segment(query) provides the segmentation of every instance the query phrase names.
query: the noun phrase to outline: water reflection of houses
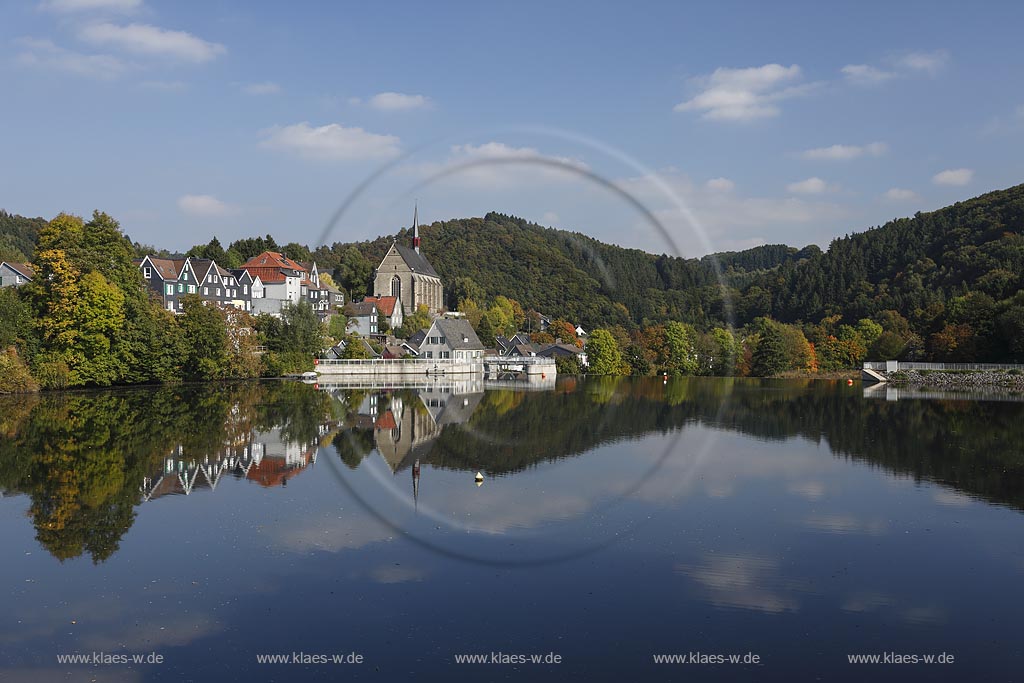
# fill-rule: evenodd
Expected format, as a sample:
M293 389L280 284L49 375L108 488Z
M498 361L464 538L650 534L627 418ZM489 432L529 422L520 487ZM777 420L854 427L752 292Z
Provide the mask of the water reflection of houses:
M275 427L267 431L254 430L211 453L197 453L179 443L164 460L162 471L144 479L141 488L144 502L170 495L189 495L197 490L206 489L215 490L223 478L252 481L264 487L285 486L288 480L304 471L316 461L319 439L304 443L285 437L284 427ZM322 423L318 429L318 437L322 437L335 429L332 423Z

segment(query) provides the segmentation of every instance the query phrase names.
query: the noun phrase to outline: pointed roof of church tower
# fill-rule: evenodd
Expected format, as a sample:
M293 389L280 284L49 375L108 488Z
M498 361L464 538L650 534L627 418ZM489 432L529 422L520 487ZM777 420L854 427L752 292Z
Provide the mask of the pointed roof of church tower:
M413 247L416 253L420 254L420 247L421 239L419 235L418 216L418 201L414 206L413 236Z

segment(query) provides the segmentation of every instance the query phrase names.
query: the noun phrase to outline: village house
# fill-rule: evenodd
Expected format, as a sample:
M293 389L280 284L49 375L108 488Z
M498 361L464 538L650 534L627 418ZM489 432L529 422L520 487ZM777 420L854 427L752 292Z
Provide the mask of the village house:
M374 302L365 300L360 302L350 302L344 309L344 313L349 319L351 323L350 331L364 337L369 336L376 336L381 333L378 327L378 309Z
M189 294L198 294L203 300L248 311L251 306L251 282L241 283L233 273L219 266L211 260L191 257L172 259L147 256L136 263L150 289L158 294L165 309L176 313L181 311L183 298Z
M579 360L582 367L588 367L587 355L584 350L572 344L563 343L560 338L554 343L544 345L536 351L536 355L542 357L555 358L576 356Z
M0 262L0 287L15 286L19 286L32 280L34 276L34 268L29 263L11 262Z
M383 296L381 297L367 297L362 301L374 303L377 307L378 311L384 316L392 330L394 330L402 326L404 319L404 313L401 304L400 298L396 296Z
M463 319L449 319L439 318L434 320L418 350L418 357L426 359L482 362L484 346L468 321Z
M266 251L246 261L241 268L253 278L260 280L262 295L253 299L253 312L279 316L285 304L308 303L323 321L344 305L344 296L338 289L321 282L316 262L298 262L278 252Z
M375 296L393 296L400 299L405 316L413 314L418 306L426 305L431 315L438 315L443 312L443 286L440 277L421 252L421 239L418 231L418 208L414 213L413 235L411 248L394 242L375 271L373 291Z

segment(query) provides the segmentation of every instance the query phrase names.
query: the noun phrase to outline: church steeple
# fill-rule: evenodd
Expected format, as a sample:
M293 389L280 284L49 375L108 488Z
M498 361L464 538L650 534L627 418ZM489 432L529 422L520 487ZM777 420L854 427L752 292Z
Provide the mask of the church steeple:
M413 247L416 253L419 254L420 250L421 239L419 235L418 220L418 201L414 207L413 241Z

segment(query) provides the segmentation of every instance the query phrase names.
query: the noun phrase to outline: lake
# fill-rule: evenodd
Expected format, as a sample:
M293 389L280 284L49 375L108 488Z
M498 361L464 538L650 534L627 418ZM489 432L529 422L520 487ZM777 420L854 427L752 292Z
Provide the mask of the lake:
M713 379L561 379L537 391L475 382L383 389L272 382L49 394L0 400L0 575L6 592L0 617L0 679L5 681L520 680L528 681L827 680L1021 680L1024 661L1020 621L1024 558L1024 405L1013 396L976 399L885 395L830 381ZM881 658L879 663L849 663L862 655Z

